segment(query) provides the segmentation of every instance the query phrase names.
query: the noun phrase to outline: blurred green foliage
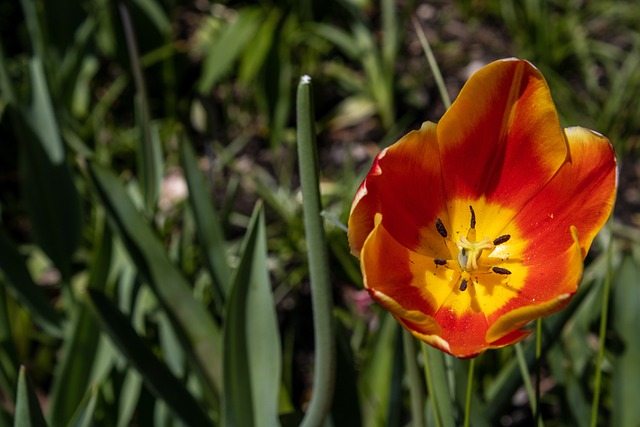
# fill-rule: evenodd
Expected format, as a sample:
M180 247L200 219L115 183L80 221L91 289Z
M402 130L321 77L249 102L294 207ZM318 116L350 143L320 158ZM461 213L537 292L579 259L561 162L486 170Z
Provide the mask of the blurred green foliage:
M336 390L326 426L416 426L421 413L427 424L458 425L463 420L468 364L409 344L392 318L373 307L363 293L357 260L350 255L343 228L355 190L376 150L425 120L436 120L445 109L410 20L414 16L426 32L450 95L455 96L473 65L512 55L531 60L546 75L564 125L588 126L608 136L615 145L622 170L620 203L614 217L593 246L580 292L567 309L543 321L543 357L537 362L533 340L523 343L520 367L513 348L487 352L476 361L471 425L532 425L533 417L520 368L541 367L541 409L545 425L634 425L640 416L635 400L640 393L640 353L636 330L640 300L640 226L638 182L640 13L635 0L466 0L433 2L373 0L227 2L155 0L57 2L25 0L0 3L0 425L231 425L246 426L299 425L313 395L314 341L307 251L295 146L295 84L303 73L314 77L321 193L331 276L336 353ZM598 329L606 277L611 283L603 363L598 367ZM414 378L425 363L435 374L429 387L438 400L436 415L423 378ZM603 375L596 420L590 418L597 371Z

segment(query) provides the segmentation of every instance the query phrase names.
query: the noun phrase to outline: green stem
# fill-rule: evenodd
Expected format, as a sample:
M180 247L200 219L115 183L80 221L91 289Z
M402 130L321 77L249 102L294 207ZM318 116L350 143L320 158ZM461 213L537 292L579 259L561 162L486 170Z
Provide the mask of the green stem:
M596 368L594 384L594 393L591 410L591 416L590 427L596 427L598 418L601 383L602 374L601 369L604 356L605 338L607 323L609 300L612 277L612 247L613 237L610 237L607 249L607 272L604 283L599 330L599 344L596 362Z
M443 78L436 60L428 41L417 19L413 15L412 21L422 47L434 77L441 97L447 109L451 106L451 101L446 88Z
M310 76L303 76L300 80L297 92L297 133L300 176L303 198L303 212L311 286L315 341L314 388L309 406L301 425L303 427L321 427L330 408L333 394L335 378L335 345L332 314L333 309L327 248L321 214L322 210L320 198L314 115L311 80Z
M534 415L536 412L536 396L530 376L529 371L527 365L526 357L521 343L520 342L514 345L516 353L518 364L524 384L529 400L532 412Z
M542 352L542 320L540 317L536 322L536 386L535 390L536 394L535 399L535 422L539 427L543 425L541 414L540 402L541 398L541 366L542 362L541 358Z
M430 398L433 408L434 416L436 427L441 427L442 425L441 418L437 401L437 397L434 389L430 364L427 344L423 343L421 345L421 350L423 355L424 363L424 368L425 376L427 387L428 394Z
M468 375L466 395L465 411L464 422L464 427L469 427L470 423L471 405L471 400L473 384L473 380L475 367L475 357L469 361Z
M425 426L424 413L423 406L424 398L422 386L418 369L416 357L415 340L413 336L408 331L403 329L403 343L405 359L405 364L407 369L407 373L411 403L412 426L419 427Z
M144 194L146 213L150 216L154 210L159 184L156 178L157 174L155 162L155 148L151 136L150 117L150 113L146 88L140 57L137 45L137 41L130 14L125 1L119 1L118 5L126 40L132 73L136 89L136 108L140 117L141 133L141 142L142 146L140 164L140 171Z

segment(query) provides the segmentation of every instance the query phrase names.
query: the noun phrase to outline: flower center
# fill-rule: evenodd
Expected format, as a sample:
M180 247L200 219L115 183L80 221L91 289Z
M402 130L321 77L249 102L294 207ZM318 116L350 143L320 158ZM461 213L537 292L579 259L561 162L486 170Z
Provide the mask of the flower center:
M463 272L459 289L461 291L465 291L471 278L469 273L479 269L476 273L494 273L502 275L510 275L511 271L505 268L495 266L492 261L486 259L479 265L479 260L485 250L492 251L498 246L510 240L511 236L508 234L500 236L492 240L490 238L486 238L476 241L476 220L475 213L472 206L469 206L471 216L469 229L466 236L461 236L459 241L455 245L458 250L457 262L461 271ZM440 218L438 218L435 225L437 230L440 235L452 244L453 242ZM451 265L450 262L456 262L440 258L435 258L434 263L438 266L443 266L450 269L458 269L455 265Z
M468 237L462 236L457 244L456 244L460 250L458 254L458 262L462 270L467 271L478 269L477 261L482 254L483 250L492 250L496 247L491 243L491 239L487 238L481 240L477 242L471 241Z

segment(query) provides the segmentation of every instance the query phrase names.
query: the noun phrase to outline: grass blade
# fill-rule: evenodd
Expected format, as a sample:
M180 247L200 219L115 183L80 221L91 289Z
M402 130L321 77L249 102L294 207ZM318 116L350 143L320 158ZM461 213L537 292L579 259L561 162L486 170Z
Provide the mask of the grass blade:
M319 174L316 145L315 118L312 97L311 78L303 75L298 86L297 99L297 139L300 175L303 198L303 213L310 275L314 321L315 345L314 390L308 410L302 422L302 427L321 426L330 408L335 380L335 341L333 327L331 284L329 278L330 269L321 212L322 212L319 188Z
M252 42L252 38L258 29L263 19L264 12L257 8L246 7L239 12L237 18L224 29L218 39L214 41L208 49L208 54L204 60L201 77L197 85L197 90L203 94L209 93L220 79L229 71L236 60L240 58L246 45Z
M116 346L126 358L140 373L144 379L146 384L156 397L163 399L167 404L188 426L201 426L210 425L211 421L185 387L151 351L144 342L137 334L127 319L102 292L94 289L87 289L87 301L90 305L91 310Z
M62 336L63 319L55 310L43 292L41 288L36 285L28 271L24 260L15 245L5 233L4 230L0 229L0 270L4 275L4 284L16 299L27 308L37 323L48 333L56 337Z
M161 161L160 144L156 135L152 131L150 123L151 118L146 87L138 50L137 41L130 14L126 2L119 1L118 6L121 17L127 45L136 91L134 103L137 121L141 134L138 159L138 172L142 185L146 211L149 215L155 210L155 206L159 192L161 176Z
M98 390L96 386L92 386L84 397L77 409L77 411L70 422L66 425L70 427L90 427L94 425L95 418L94 420L98 397Z
M15 401L15 393L17 388L19 363L14 339L8 313L8 304L7 295L4 288L0 286L0 348L2 348L2 352L0 352L0 390L10 399ZM2 426L2 417L0 413L0 426Z
M454 427L455 425L453 404L448 382L447 377L447 370L444 359L445 355L443 352L424 343L421 343L423 354L425 361L425 372L427 377L427 381L431 383L429 389L430 395L434 408L434 414L436 418L437 425L444 427Z
M211 193L207 188L203 174L199 170L197 159L192 147L184 141L181 145L181 154L182 164L189 190L189 202L192 208L197 226L197 231L206 264L210 272L216 290L222 304L225 300L229 290L231 272L227 260L226 244L223 231L219 217L211 202Z
M147 281L175 324L177 331L188 343L186 347L197 368L203 373L209 387L219 392L221 388L221 331L204 307L195 300L190 287L181 273L170 261L164 247L142 214L136 210L124 187L113 173L96 165L91 165L89 169L101 199L107 209L108 215L121 237L130 256L134 261L138 270Z
M415 339L407 330L403 330L403 343L407 373L411 402L412 425L416 427L421 427L426 426L424 416L424 398L422 378L419 373L416 357Z
M21 365L19 376L16 402L15 413L14 427L46 427L47 425L41 410L39 401L35 393L35 391L26 373L26 368Z
M613 298L612 322L611 326L622 343L622 350L613 361L612 389L613 387L611 425L627 426L636 424L640 418L640 407L637 403L637 398L640 394L640 363L640 341L638 341L637 326L640 321L640 289L638 285L638 277L640 277L640 269L631 256L627 256L624 260L621 267L615 284Z
M86 398L86 391L92 381L91 375L100 338L100 330L85 305L75 305L71 310L69 323L63 343L60 357L56 365L50 397L51 399L48 414L48 420L53 425L66 425L77 410L78 405ZM105 289L108 278L112 255L112 237L106 225L104 210L98 209L96 216L96 220L94 239L94 252L91 262L88 281L93 288Z
M267 265L267 252L264 213L261 206L255 209L253 217L243 244L241 259L234 279L227 306L224 333L224 395L225 399L223 425L262 426L278 426L278 411L281 367L280 340Z
M22 111L22 119L16 123L16 132L21 139L19 163L20 180L24 183L24 191L29 216L37 242L61 271L63 278L69 279L71 272L71 257L79 242L81 230L81 213L78 195L66 160L64 148L55 116L42 62L35 57L30 63L30 71L32 96L29 108Z
M390 314L384 313L380 320L380 326L375 337L375 342L371 347L371 354L360 376L360 388L362 403L363 426L370 427L384 425L388 425L390 405L392 398L392 389L395 358L399 338L400 326Z

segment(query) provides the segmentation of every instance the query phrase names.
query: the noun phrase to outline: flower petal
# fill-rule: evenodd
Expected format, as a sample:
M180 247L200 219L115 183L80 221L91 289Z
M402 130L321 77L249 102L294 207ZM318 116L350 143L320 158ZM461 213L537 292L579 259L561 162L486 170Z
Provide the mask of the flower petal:
M393 314L398 321L416 337L455 356L464 358L474 356L492 346L485 339L488 326L485 315L480 306L475 302L476 294L472 287L465 291L459 289L460 271L436 266L433 258L408 249L395 240L383 225L382 215L378 214L374 220L374 228L365 241L361 253L361 266L365 287L378 303Z
M520 230L530 241L522 251L526 255L524 265L533 265L545 263L547 259L554 259L574 243L569 230L573 224L578 230L583 259L585 257L595 236L605 223L613 207L617 183L616 159L612 146L606 138L590 130L578 127L574 127L564 130L570 145L570 158L547 185L518 213L514 220Z
M581 279L583 268L582 258L578 235L576 228L572 226L569 233L574 244L558 257L545 259L545 263L529 267L529 272L521 289L519 295L511 300L488 318L491 325L488 330L486 336L487 341L494 342L499 340L533 320L558 311L566 306L577 289Z
M437 132L442 170L445 177L445 193L448 198L465 198L472 200L485 196L489 202L499 201L516 210L523 205L549 181L566 159L567 146L548 87L543 77L535 67L526 61L511 59L493 62L472 76L462 89L457 99L439 122Z
M348 237L352 253L358 257L367 237L374 227L374 217L380 212L385 229L399 242L406 247L432 256L446 250L446 245L433 226L439 212L446 212L442 192L441 177L435 123L425 122L419 130L411 132L395 144L382 151L375 159L371 169L358 191L352 205L348 227Z
M399 243L383 226L382 218L379 213L376 217L374 228L366 240L361 252L361 267L363 276L364 286L377 301L386 308L401 317L410 312L419 312L432 318L448 296L451 291L451 281L456 280L451 270L441 269L436 270L433 258L428 257L412 251ZM407 319L416 323L415 316ZM430 330L425 332L434 332Z

